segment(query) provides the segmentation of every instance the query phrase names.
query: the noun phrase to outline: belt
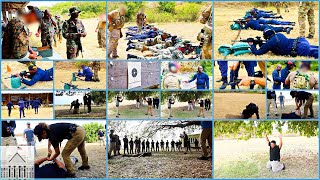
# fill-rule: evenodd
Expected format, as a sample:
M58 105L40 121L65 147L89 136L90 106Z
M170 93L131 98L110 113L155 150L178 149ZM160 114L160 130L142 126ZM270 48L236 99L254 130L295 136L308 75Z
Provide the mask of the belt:
M293 57L296 57L298 54L298 49L299 39L298 38L294 40L293 43L290 55Z

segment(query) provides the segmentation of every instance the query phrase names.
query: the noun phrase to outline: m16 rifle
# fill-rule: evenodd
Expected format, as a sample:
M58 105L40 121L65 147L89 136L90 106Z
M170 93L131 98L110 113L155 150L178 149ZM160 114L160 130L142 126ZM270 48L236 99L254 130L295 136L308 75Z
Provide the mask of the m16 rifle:
M244 19L238 19L234 20L228 22L233 22L239 24L246 24L246 20Z
M261 47L264 43L265 45L266 41L261 39L261 38L260 36L256 36L256 38L250 38L252 37L245 39L241 39L237 41L231 41L234 42L244 42L248 43L251 42L256 45L259 45Z
M26 71L22 71L19 73L20 77L25 77L30 75L30 73ZM17 77L15 74L8 77L3 78L5 79L13 78Z

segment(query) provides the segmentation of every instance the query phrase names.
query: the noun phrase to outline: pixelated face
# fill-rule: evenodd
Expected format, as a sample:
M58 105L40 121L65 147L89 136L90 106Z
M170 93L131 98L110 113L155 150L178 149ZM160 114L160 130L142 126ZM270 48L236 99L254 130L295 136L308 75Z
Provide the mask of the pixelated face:
M275 143L270 143L271 148L273 148L277 145Z
M35 13L35 11L34 13L33 11L29 13L24 15L24 20L26 24L30 24L34 23L39 22L38 18Z

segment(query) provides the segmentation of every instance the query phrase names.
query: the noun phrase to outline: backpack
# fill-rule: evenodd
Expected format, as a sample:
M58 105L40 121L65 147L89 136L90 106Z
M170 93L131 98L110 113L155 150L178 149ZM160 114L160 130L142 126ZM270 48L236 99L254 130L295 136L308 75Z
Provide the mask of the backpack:
M294 80L291 82L290 87L294 89L309 89L310 83L309 85L310 79L311 74L305 73L307 74L302 73L299 71L297 71L295 77L294 75Z

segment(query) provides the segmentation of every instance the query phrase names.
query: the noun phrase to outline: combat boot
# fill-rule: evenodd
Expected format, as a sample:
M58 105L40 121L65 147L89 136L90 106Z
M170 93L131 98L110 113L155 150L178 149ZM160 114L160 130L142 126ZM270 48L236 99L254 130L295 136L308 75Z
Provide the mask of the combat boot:
M295 26L295 22L290 22L291 27L292 26Z
M227 85L228 87L228 82L227 77L222 77L222 80L223 82L219 89L226 89Z
M223 80L222 76L221 79L216 80L216 82L222 82Z
M127 51L132 50L130 49L135 49L135 46L131 44L129 44L126 50Z
M290 34L290 31L294 28L288 27L286 28L285 29L286 33L289 34Z
M314 36L309 34L306 38L311 39L315 38L314 37Z
M138 56L130 54L127 54L127 59L138 59Z

